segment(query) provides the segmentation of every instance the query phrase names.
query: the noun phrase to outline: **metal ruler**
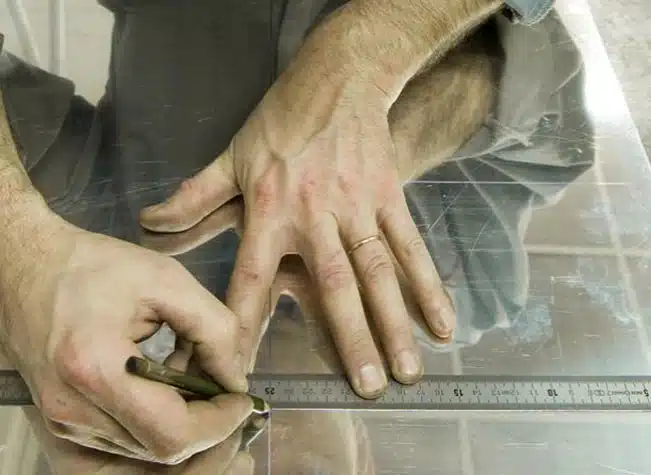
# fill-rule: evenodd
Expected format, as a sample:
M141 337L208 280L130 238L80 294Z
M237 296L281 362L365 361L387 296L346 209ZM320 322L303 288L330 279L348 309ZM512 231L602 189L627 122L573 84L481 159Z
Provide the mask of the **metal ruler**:
M518 376L475 376L427 375L417 384L408 387L392 381L385 394L380 399L369 401L358 397L344 378L334 375L274 375L256 374L250 377L250 392L266 400L272 408L285 409L350 409L383 410L543 410L554 411L577 410L596 410L651 411L651 376L641 377L627 377L609 376L605 377L551 376L522 377ZM16 371L0 371L0 405L26 406L32 404L30 392Z

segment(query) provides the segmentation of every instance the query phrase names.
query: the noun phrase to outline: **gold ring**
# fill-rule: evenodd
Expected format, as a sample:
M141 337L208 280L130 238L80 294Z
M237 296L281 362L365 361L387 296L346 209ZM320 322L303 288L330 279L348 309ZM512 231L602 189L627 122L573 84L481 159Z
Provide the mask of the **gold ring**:
M380 240L380 236L378 235L375 235L371 236L356 242L353 245L348 252L349 255L362 246L366 244L376 240Z

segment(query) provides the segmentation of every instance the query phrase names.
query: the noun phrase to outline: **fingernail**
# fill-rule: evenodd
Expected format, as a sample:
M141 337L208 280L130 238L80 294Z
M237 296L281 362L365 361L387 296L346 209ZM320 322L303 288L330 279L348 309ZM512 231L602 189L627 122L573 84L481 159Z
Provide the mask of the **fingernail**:
M437 313L438 317L434 322L434 333L441 338L448 339L454 330L455 323L457 319L456 313L452 302L452 298L446 288L442 288L448 300L440 306Z
M456 315L453 309L448 305L443 305L436 314L438 314L433 323L433 329L437 336L444 338L448 338L451 334L454 328L454 323L456 320Z
M383 371L382 371L374 365L369 363L361 366L359 373L359 387L364 394L370 397L372 397L383 390L387 383L386 377Z
M438 317L434 321L434 333L441 338L445 338L449 337L452 330L450 323L454 320L454 315L447 307L443 307L439 312Z
M422 366L421 361L417 353L412 350L403 350L396 356L394 364L394 370L393 372L410 379L420 376L422 372Z

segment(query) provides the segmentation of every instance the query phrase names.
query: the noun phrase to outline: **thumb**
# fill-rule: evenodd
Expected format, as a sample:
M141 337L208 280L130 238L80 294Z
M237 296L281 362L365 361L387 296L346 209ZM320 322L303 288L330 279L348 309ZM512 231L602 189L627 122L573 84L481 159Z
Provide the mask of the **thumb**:
M146 229L156 232L181 232L193 227L207 216L240 193L233 167L232 147L230 147L218 157L208 166L191 178L185 180L172 196L164 202L144 208L140 215L140 223Z
M173 256L183 254L196 248L230 229L234 229L237 234L241 234L244 209L243 200L238 197L230 201L206 217L196 225L187 231L174 233L160 233L144 232L141 237L140 245L163 254Z

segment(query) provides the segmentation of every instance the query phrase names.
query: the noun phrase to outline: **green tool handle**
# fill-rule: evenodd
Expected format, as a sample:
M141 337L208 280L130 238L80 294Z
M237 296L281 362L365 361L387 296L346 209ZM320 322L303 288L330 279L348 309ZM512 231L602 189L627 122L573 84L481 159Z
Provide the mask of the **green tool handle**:
M198 396L201 398L208 399L229 392L217 383L193 376L147 359L131 356L126 363L126 370L130 373L144 378L150 380L160 382L177 388L192 395ZM264 415L269 413L270 409L268 404L263 400L253 395L249 394L254 403L254 413Z

